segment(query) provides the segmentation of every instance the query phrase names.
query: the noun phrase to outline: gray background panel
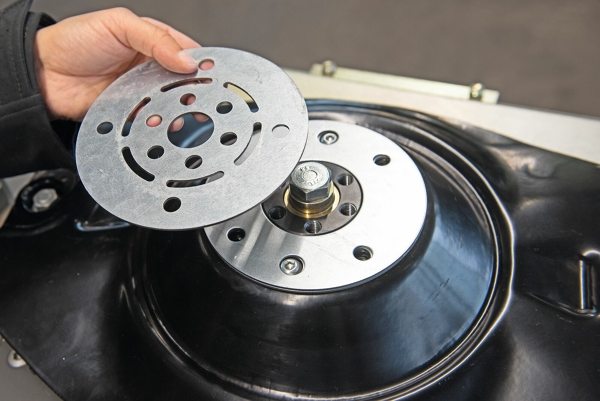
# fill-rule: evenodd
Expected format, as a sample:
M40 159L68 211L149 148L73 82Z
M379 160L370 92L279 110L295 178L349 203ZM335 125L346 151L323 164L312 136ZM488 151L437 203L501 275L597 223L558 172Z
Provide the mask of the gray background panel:
M312 63L332 58L341 66L460 84L469 84L481 80L488 88L501 90L501 102L596 116L600 116L600 2L593 0L568 1L464 1L326 0L148 0L35 0L33 9L47 12L57 19L108 7L125 6L142 15L157 18L183 31L204 45L233 47L257 53L284 67L307 70ZM0 7L9 4L9 0L0 0Z

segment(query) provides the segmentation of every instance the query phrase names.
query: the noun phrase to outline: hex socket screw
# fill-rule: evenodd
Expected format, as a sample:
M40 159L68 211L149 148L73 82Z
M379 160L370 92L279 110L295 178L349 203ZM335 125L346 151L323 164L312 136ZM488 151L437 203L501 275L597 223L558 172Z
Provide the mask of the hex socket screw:
M281 271L287 275L295 275L300 273L303 269L304 265L303 261L299 258L294 256L289 256L285 258L280 262L280 267Z

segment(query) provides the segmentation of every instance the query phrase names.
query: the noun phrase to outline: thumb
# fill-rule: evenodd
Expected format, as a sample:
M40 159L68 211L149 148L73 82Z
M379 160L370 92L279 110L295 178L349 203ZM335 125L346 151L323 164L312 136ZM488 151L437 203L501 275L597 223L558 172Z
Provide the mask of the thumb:
M149 57L153 57L164 67L174 72L181 73L193 73L198 69L198 65L190 55L186 53L180 45L170 33L165 29L142 19L127 9L115 9L110 11L115 14L111 19L116 23L110 27L113 34L123 43L127 46Z

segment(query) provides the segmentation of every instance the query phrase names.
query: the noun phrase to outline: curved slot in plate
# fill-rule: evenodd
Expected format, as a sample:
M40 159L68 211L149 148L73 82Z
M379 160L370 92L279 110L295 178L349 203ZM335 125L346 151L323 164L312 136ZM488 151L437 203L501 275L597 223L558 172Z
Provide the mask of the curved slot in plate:
M224 173L220 171L204 177L190 180L169 180L166 185L169 187L178 188L183 188L194 187L204 185L210 182L213 182L223 177Z
M246 91L240 87L230 82L226 82L223 86L227 89L234 93L242 99L248 106L251 112L256 113L259 109L258 105L252 96Z
M134 158L131 151L128 146L122 149L122 155L126 163L131 170L141 178L145 180L150 182L154 180L156 177L141 167Z
M212 83L212 79L210 78L195 78L193 79L187 79L174 82L170 84L166 85L161 88L161 92L165 92L182 86L200 84L208 84Z
M252 153L256 147L259 139L262 128L262 123L255 123L253 127L253 132L248 143L246 147L239 156L235 159L234 164L238 166L245 162Z
M128 136L130 132L132 124L137 116L146 105L151 101L151 97L146 97L134 108L127 118L124 124L121 134L124 137Z

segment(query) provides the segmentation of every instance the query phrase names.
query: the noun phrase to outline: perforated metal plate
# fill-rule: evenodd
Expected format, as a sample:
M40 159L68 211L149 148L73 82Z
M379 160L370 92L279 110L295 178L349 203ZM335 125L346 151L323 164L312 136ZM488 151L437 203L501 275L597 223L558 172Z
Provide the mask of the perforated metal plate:
M187 51L203 68L205 59L213 61L215 66L208 70L199 69L195 74L183 75L169 72L153 61L138 66L118 79L102 93L90 109L82 124L76 146L76 159L82 182L93 198L108 211L131 223L152 228L174 230L207 226L229 219L250 209L263 201L279 187L291 172L303 153L308 131L308 120L305 102L292 80L276 65L258 56L242 51L223 48L200 48ZM198 126L191 134L179 135L194 124ZM183 114L185 122L182 129L169 133L179 127ZM196 122L208 118L214 125ZM188 113L202 113L195 119Z
M362 204L355 217L345 225L337 230L320 235L302 236L282 229L269 220L262 206L258 206L247 212L228 221L206 228L208 238L220 256L238 271L256 280L276 287L293 290L308 291L330 290L356 284L377 276L406 254L421 232L427 211L427 191L420 171L410 156L391 140L376 132L360 126L332 121L309 121L310 131L302 161L328 162L342 167L352 173L362 189ZM296 274L286 274L281 267L281 262L289 258L301 261L302 267ZM320 140L322 134L332 132L340 137L329 145ZM342 213L340 209L331 213Z

